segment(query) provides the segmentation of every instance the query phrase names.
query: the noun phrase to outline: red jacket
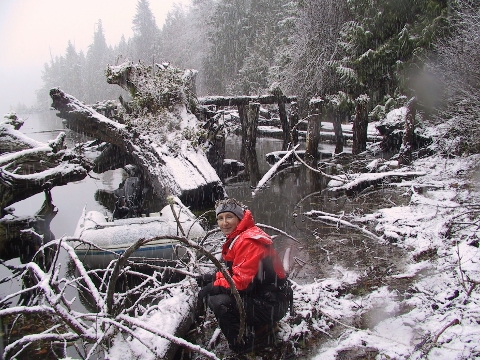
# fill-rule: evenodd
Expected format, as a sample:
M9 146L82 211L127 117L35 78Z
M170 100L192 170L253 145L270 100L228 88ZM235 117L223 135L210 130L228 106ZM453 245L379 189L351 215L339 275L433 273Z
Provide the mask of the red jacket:
M230 273L238 291L247 290L247 288L255 279L261 263L264 259L270 256L273 264L274 276L282 281L286 276L281 260L273 247L273 243L271 237L261 229L255 225L253 217L250 210L246 210L243 218L232 233L228 235L222 249L222 257L230 265ZM221 272L217 272L214 286L230 287L227 281Z

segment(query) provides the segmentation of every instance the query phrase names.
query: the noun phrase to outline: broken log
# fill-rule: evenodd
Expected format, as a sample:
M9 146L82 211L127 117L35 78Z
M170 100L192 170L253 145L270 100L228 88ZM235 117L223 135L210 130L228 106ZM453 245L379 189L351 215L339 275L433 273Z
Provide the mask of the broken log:
M185 203L192 206L196 201L213 202L224 194L223 186L217 174L208 161L202 148L192 146L192 142L186 139L185 135L195 131L196 119L194 115L187 112L185 106L181 104L172 111L159 112L153 117L139 117L126 124L121 124L107 118L60 89L54 88L49 92L52 99L52 107L59 111L58 116L66 120L66 126L71 129L110 143L116 146L124 153L130 155L134 163L140 170L143 176L158 197L165 199L170 195L179 197ZM175 127L179 130L176 135L173 131ZM194 195L197 190L201 193Z
M278 96L271 94L272 95L252 96L238 96L234 97L222 96L213 96L197 98L200 105L233 106L246 105L251 102L262 104L274 104L279 102L286 103L296 102L297 100L296 96Z
M64 144L65 133L60 133L56 139L46 144L38 142L32 139L18 131L19 126L12 123L12 119L8 118L0 126L2 136L0 136L0 148L13 150L0 155L0 209L2 216L6 213L4 209L12 204L44 191L47 183L51 186L61 186L73 181L79 181L86 177L91 164L84 158L68 150Z

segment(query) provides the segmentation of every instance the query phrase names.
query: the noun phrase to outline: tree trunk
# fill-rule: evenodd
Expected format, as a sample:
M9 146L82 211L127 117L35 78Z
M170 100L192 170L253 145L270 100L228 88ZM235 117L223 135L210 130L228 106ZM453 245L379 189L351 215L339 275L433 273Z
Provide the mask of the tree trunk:
M282 150L287 150L288 145L289 143L290 135L290 131L288 119L286 110L285 103L284 103L280 101L278 103L280 120L283 132L283 139Z
M334 112L333 117L333 127L335 135L335 154L339 154L343 152L344 144L344 139L342 127L342 115L338 110Z
M356 112L355 119L353 125L353 137L352 154L357 155L361 153L366 150L367 137L368 123L368 111L367 107L369 102L369 96L363 95L356 99Z
M58 89L51 89L50 94L53 101L51 106L60 112L56 115L66 120L66 126L73 130L83 133L114 145L124 153L129 155L142 174L144 179L152 188L156 196L165 199L170 195L177 196L188 205L193 205L198 202L207 203L213 202L218 198L224 196L224 190L218 175L209 163L203 150L196 149L188 145L186 140L181 140L175 144L179 148L171 150L163 148L161 143L154 141L156 135L154 125L139 129L110 120L71 96ZM161 125L163 120L162 115L168 118L169 114L158 113L155 121ZM196 121L195 115L191 114L192 121Z
M320 139L321 115L323 108L323 99L312 99L310 102L310 114L308 120L306 142L305 160L308 164L312 166L316 165L316 163L319 157L318 147Z
M242 126L242 142L244 146L248 149L255 149L256 143L256 138L258 125L258 121L260 105L259 103L250 103L245 107L242 105L238 107Z
M412 97L408 102L406 106L407 109L405 119L405 132L403 137L402 144L399 154L399 158L398 161L399 165L410 165L412 158L412 153L414 146L414 133L415 127L416 105L416 98Z
M22 134L18 129L21 125L14 125L10 119L0 124L0 148L4 151L9 148L9 153L3 153L0 157L0 212L5 215L4 209L12 204L44 191L47 185L50 187L64 185L73 181L79 181L86 177L91 165L86 159L66 149L64 145L65 133L60 133L58 137L47 145L36 141Z
M281 102L286 103L296 102L297 98L294 96L277 95L271 94L273 95L251 96L242 96L230 97L218 96L202 97L198 99L198 103L202 105L230 106L246 105L251 102L262 104L273 104Z
M299 140L298 135L298 129L297 127L299 119L298 109L298 105L296 102L292 102L290 109L289 123L290 131L290 135L289 133L291 145L293 146L297 145Z

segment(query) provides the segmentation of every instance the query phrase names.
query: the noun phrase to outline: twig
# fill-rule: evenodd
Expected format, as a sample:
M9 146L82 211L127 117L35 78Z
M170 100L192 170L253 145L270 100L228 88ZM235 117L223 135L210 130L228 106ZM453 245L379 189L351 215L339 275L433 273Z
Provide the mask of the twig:
M454 319L443 327L432 340L432 347L437 343L438 339L443 333L448 328L452 326L460 324L460 321L456 318Z
M194 345L181 338L176 337L171 335L167 333L159 332L158 330L147 325L143 322L137 319L124 315L119 315L118 319L125 321L133 325L148 331L159 336L163 337L172 342L178 345L180 345L197 352L205 356L210 359L219 360L216 355L209 351L208 351L197 345Z

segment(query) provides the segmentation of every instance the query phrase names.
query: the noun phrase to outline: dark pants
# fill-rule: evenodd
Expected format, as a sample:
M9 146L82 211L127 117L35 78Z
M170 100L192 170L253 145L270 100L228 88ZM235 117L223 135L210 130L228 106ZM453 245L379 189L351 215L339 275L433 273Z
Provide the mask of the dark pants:
M230 348L234 351L243 353L252 351L260 344L259 333L266 334L272 331L278 321L284 317L288 309L288 301L283 292L266 292L264 295L246 296L242 297L246 318L246 330L241 343L236 342L240 329L240 317L234 295L222 294L210 296L208 300L208 306L214 313L217 319L219 325L229 344ZM267 339L262 339L263 344Z

